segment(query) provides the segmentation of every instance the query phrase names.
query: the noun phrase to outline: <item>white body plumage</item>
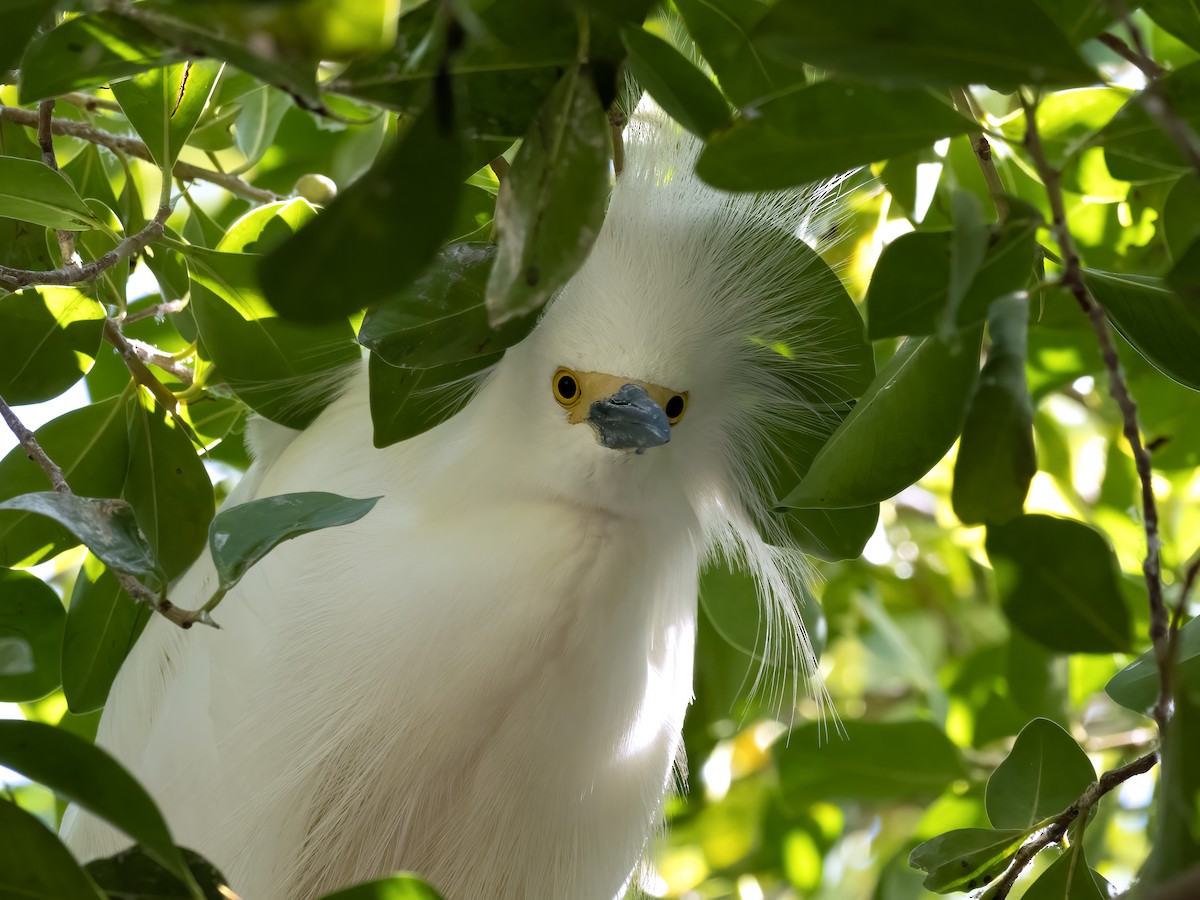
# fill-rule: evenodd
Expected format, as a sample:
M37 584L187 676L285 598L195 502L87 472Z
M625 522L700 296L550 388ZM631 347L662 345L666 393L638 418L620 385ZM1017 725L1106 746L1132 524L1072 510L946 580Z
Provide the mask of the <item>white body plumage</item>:
M372 447L365 372L304 433L261 453L235 500L310 489L383 499L356 524L307 535L282 545L249 572L218 610L222 629L184 631L154 619L117 678L98 739L139 777L162 806L177 840L211 858L247 900L305 900L333 888L400 869L417 870L450 898L611 898L622 892L662 812L690 696L698 571L719 552L750 568L762 589L766 649L804 672L813 664L794 604L800 559L770 527L761 490L772 423L808 423L821 416L803 388L819 371L819 357L785 358L769 349L774 342L803 340L806 298L794 296L796 256L770 252L763 234L793 238L821 196L731 197L706 188L690 173L697 143L653 114L636 117L627 134L627 162L593 253L526 341L507 352L460 414L419 437L379 451ZM600 446L593 426L570 423L550 390L555 371L564 366L688 392L688 408L666 444L639 453ZM73 809L63 831L84 858L114 852L128 841ZM212 589L212 564L205 557L172 590L175 604L198 606Z

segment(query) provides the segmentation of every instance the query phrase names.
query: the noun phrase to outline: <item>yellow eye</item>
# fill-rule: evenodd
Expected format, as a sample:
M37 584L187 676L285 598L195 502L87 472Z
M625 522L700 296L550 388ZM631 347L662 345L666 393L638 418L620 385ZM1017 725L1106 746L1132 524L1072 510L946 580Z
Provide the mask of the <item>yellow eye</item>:
M575 374L570 370L561 366L554 374L552 383L555 400L563 407L570 408L578 404L582 396L582 392Z
M687 408L687 393L677 394L670 397L664 407L664 411L670 424L673 425L679 422L685 413Z

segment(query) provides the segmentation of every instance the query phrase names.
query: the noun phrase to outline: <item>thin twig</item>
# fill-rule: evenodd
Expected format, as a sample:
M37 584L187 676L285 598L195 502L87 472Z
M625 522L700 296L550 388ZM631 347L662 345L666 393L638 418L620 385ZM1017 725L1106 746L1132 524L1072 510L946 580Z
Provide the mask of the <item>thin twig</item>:
M1149 771L1158 761L1158 753L1153 751L1123 766L1106 772L1066 809L1054 817L1043 830L1039 831L1020 848L1003 876L989 891L990 900L1005 900L1017 879L1034 857L1043 849L1062 840L1072 822L1086 813L1105 795L1132 777Z
M57 96L58 100L64 101L89 111L102 110L114 112L121 112L122 110L118 102L79 92L70 92Z
M61 493L71 493L61 468L53 462L40 446L34 435L20 420L8 404L0 396L0 414L19 441L27 456L43 470L55 491Z
M180 312L188 306L188 299L177 299L156 304L126 314L122 319L122 324L130 324L144 319L172 314Z
M97 259L85 264L44 271L15 269L0 264L0 284L12 290L34 284L67 285L85 283L93 280L106 270L136 253L162 236L165 223L171 212L170 207L163 207L143 229L121 241L116 247Z
M1097 36L1098 41L1111 49L1144 73L1148 77L1158 78L1163 74L1163 69L1151 58L1140 53L1132 48L1117 36L1108 32L1104 32Z
M140 359L144 362L162 369L181 381L184 385L189 386L193 383L193 371L170 354L164 352L153 346L131 338L124 338L128 344Z
M163 408L173 413L178 409L178 402L173 393L162 384L145 365L136 347L124 336L115 320L106 318L104 325L103 338L114 347L137 383L147 388Z
M59 171L53 143L52 122L52 114L56 100L49 99L39 102L37 125L37 136L44 164L53 171ZM76 266L74 233L68 230L55 230L63 268Z
M153 163L151 153L143 142L112 134L72 120L54 119L51 124L54 135L69 135ZM201 180L216 184L236 195L261 203L272 202L283 198L273 192L255 187L233 175L216 172L183 162L177 162L173 170L174 176L186 180ZM31 111L9 106L0 106L0 120L7 120L29 127L37 127L37 114Z
M623 132L627 120L624 114L615 107L608 110L608 116L613 147L613 161L614 175L619 177L624 167L624 155Z
M1002 181L994 164L990 144L981 130L977 129L969 133L971 144L995 207L998 220L1003 221L1008 215L1008 205ZM978 123L979 117L967 89L957 87L950 90L954 105L960 113Z
M1168 616L1163 597L1157 507L1153 489L1150 455L1141 440L1136 403L1129 391L1105 311L1092 295L1083 277L1081 261L1067 224L1060 172L1049 164L1041 141L1036 118L1036 105L1022 95L1021 100L1026 116L1025 145L1044 184L1053 216L1052 227L1063 256L1062 286L1070 291L1086 314L1097 339L1108 376L1110 393L1122 414L1123 432L1133 454L1141 488L1143 523L1147 544L1143 572L1148 592L1150 612L1150 636L1155 652L1160 680L1160 693L1155 706L1155 718L1162 733L1165 729L1172 690Z

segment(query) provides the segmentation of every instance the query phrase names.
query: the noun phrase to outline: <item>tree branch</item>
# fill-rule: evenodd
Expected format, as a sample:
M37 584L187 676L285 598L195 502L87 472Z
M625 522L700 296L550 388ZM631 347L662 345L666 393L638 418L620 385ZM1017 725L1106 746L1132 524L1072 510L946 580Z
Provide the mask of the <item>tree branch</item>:
M49 99L39 102L37 125L37 136L42 155L43 163L53 171L59 171L53 143L52 128L52 114L56 100ZM75 244L75 234L67 230L56 230L56 238L59 245L61 259L63 267L72 267L76 265Z
M1003 185L992 157L991 146L981 129L976 129L969 134L972 146L995 207L998 220L1003 221L1008 213L1008 206ZM967 88L956 87L951 90L952 101L959 112L976 122L979 118Z
M192 386L194 375L192 369L177 360L173 355L166 353L151 345L131 338L123 338L141 361L159 368L175 377L186 386Z
M54 119L51 124L52 134L73 136L112 150L130 155L148 162L153 162L150 152L142 142L96 129L86 124L64 119ZM272 202L283 198L273 192L254 187L235 175L217 172L182 162L177 162L173 170L174 176L186 180L201 180L216 184L236 195L260 203ZM36 127L38 114L31 111L9 106L0 106L0 120L7 120L29 127Z
M149 371L137 350L129 340L124 336L115 320L110 318L105 320L103 334L104 339L116 349L136 382L147 388L163 408L173 413L178 410L178 402L173 393L169 390Z
M1154 647L1160 680L1160 693L1155 706L1155 717L1161 732L1165 729L1171 697L1171 647L1168 637L1168 613L1163 599L1157 505L1153 490L1150 455L1142 442L1137 417L1137 405L1128 389L1111 330L1104 310L1092 295L1084 280L1080 258L1067 224L1060 173L1049 164L1039 134L1036 117L1036 105L1022 95L1021 100L1026 116L1025 145L1044 184L1053 216L1052 228L1063 255L1062 286L1069 290L1087 315L1098 342L1109 379L1109 391L1122 414L1123 432L1132 450L1141 488L1143 523L1147 544L1143 568L1150 606L1150 637Z
M1119 768L1106 772L1069 806L1051 820L1045 828L1034 835L1020 848L1002 877L989 891L990 900L1004 900L1025 868L1041 850L1062 840L1072 822L1089 811L1103 796L1135 775L1149 771L1158 762L1158 754L1155 750Z

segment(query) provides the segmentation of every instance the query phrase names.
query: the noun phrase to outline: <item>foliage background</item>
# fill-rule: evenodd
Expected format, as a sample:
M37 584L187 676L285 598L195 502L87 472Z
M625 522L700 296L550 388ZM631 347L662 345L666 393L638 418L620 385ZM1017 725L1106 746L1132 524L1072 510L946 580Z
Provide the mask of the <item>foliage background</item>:
M201 552L216 505L246 462L241 437L247 410L301 428L336 370L369 346L377 444L404 439L446 415L442 386L487 366L531 327L538 310L585 257L620 145L608 142L627 68L681 124L705 138L700 175L727 190L774 189L866 166L847 182L846 216L827 256L859 307L878 374L824 451L793 459L779 495L799 540L820 559L819 604L805 610L841 728L804 696L775 705L747 690L759 664L753 591L741 574L713 570L704 579L695 704L686 722L691 781L639 882L646 894L674 897L916 898L991 885L984 896L1091 898L1125 890L1140 872L1143 897L1200 895L1200 636L1187 601L1200 534L1200 16L1185 0L1012 0L992 6L864 0L679 0L664 8L636 0L384 2L9 2L0 7L0 396L29 422L25 404L56 400L57 417L0 462L0 695L21 722L0 722L0 762L18 771L0 808L0 896L95 897L150 884L162 897L210 893L219 876L195 862L191 878L151 803L88 744L112 678L154 606L183 623L197 617L162 606L157 590ZM67 798L88 804L137 838L144 853L79 869L49 831ZM73 493L129 505L47 498L47 473L27 457L36 445L60 466ZM237 564L297 525L272 522L239 533ZM412 879L364 888L361 896L433 896ZM1108 394L1115 375L1137 401L1136 420ZM332 525L346 510L321 505L306 525ZM497 238L520 266L492 265Z

